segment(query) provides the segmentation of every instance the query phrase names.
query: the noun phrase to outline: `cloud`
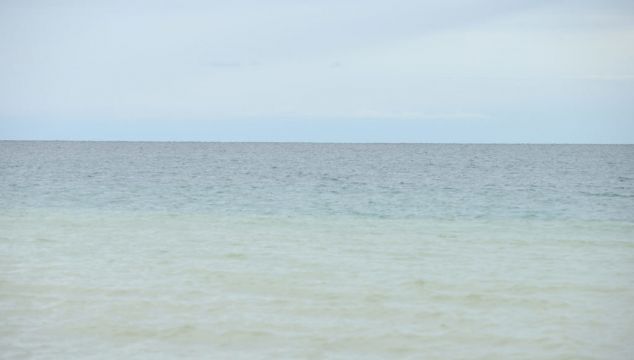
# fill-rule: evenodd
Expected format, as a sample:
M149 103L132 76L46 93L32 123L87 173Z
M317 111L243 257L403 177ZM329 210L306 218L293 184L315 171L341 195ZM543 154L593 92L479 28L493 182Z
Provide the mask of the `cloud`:
M390 112L382 111L373 111L369 110L346 114L332 115L329 117L344 119L364 119L405 120L476 120L481 120L493 118L489 115L480 113L466 112L449 112L441 113L425 112L403 111L394 111Z
M453 0L438 2L370 0L254 1L141 1L99 0L85 2L69 1L2 1L0 5L0 117L5 133L25 119L42 123L71 119L75 123L106 119L115 127L123 127L133 119L161 119L176 128L180 122L192 119L217 123L243 117L266 122L275 117L297 118L297 123L321 118L355 121L362 119L437 122L473 122L505 118L512 132L512 122L538 112L543 125L583 118L586 123L601 124L611 121L605 115L620 119L634 119L634 105L627 99L634 70L634 9L631 1L551 1Z

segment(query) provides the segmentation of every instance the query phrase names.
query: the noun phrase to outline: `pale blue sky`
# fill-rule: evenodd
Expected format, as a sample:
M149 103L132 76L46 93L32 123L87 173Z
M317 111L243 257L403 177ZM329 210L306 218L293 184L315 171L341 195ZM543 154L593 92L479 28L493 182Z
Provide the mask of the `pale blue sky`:
M634 143L634 1L587 0L567 1L450 0L432 2L416 0L352 0L116 1L6 1L0 1L0 139L263 141L407 142L507 142Z

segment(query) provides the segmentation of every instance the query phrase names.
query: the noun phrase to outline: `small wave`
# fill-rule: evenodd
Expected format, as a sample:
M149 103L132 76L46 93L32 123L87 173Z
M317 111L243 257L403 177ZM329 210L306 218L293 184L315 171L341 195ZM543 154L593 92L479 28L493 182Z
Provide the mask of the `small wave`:
M620 194L612 192L602 192L598 193L588 192L579 192L582 194L588 196L600 197L615 198L634 198L634 194Z

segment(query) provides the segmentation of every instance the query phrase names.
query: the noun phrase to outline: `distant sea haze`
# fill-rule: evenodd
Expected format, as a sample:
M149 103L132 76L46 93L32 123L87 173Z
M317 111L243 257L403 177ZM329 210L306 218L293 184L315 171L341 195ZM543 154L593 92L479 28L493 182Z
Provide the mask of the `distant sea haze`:
M77 142L4 141L0 143L0 347L0 358L82 359L279 358L578 359L631 359L634 310L634 145L511 145Z

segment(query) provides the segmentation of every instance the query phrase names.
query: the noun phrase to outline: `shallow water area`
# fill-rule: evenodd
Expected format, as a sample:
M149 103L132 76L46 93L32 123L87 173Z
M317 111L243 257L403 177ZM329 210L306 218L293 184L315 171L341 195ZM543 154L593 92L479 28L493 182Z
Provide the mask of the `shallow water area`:
M212 356L241 357L415 357L421 354L431 358L626 358L632 349L628 339L634 331L634 314L629 306L634 300L632 285L634 256L633 224L613 222L580 222L506 221L501 222L288 218L259 216L242 218L193 215L103 213L81 214L40 211L24 214L3 214L1 307L4 320L4 357L75 357L79 358Z

